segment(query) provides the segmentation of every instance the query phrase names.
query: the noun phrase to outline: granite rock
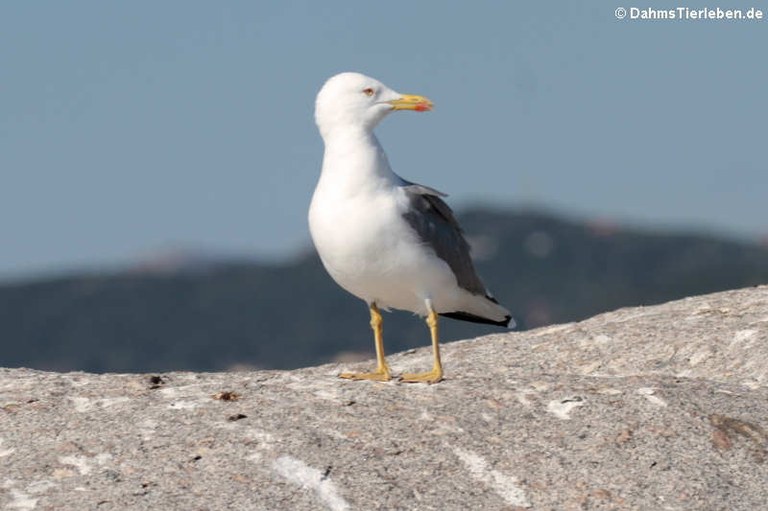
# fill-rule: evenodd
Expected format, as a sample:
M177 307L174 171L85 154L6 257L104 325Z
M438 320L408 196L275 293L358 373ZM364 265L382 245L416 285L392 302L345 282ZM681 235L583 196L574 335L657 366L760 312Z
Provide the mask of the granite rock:
M0 508L12 510L468 510L620 510L764 510L768 499L768 286L684 299L658 306L622 309L580 322L519 333L507 333L444 345L445 381L435 385L346 381L335 377L342 370L363 370L369 363L324 366L284 372L121 374L51 373L25 369L0 369ZM429 368L431 355L427 347L390 356L390 364L397 373Z

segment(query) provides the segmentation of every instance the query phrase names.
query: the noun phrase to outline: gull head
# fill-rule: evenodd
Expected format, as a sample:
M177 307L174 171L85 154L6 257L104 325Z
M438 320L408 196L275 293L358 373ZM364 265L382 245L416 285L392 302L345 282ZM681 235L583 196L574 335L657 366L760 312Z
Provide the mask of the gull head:
M338 130L355 129L371 130L390 112L398 110L428 111L432 109L432 101L422 96L398 93L377 80L356 72L346 72L331 77L324 85L316 97L315 119L323 138Z

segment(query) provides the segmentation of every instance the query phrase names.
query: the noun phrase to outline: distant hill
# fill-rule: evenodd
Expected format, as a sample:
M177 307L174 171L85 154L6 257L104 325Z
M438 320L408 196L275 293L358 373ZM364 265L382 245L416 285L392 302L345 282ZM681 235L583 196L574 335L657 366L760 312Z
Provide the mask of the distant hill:
M346 352L371 353L373 347L365 304L336 287L313 253L284 264L221 263L206 259L205 264L183 265L163 264L112 274L75 275L53 279L0 285L0 366L67 370L147 372L173 370L220 370L243 364L263 368L292 368L328 361ZM695 234L651 232L598 223L576 223L539 213L472 209L459 216L473 245L479 271L500 302L511 310L521 329L587 318L599 312L634 305L654 304L685 296L768 283L768 250L764 247ZM422 321L408 313L385 314L385 345L390 352L428 344L428 332ZM445 319L441 324L445 341L491 333L499 329Z

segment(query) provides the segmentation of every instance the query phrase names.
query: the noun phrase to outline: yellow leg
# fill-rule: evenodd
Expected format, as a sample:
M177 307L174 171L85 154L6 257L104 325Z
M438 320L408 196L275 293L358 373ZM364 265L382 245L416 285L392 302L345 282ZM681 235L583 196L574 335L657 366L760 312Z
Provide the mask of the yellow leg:
M375 303L370 305L371 325L374 332L374 337L377 361L377 367L374 372L366 373L342 373L338 376L345 379L358 380L390 381L391 377L390 370L385 360L383 341L383 330L382 326L383 320L379 310Z
M411 383L421 382L428 383L436 383L442 380L443 374L440 356L439 343L438 316L436 312L430 310L429 314L426 320L428 327L429 325L431 335L434 361L432 370L428 372L423 373L405 374L401 377L401 381Z

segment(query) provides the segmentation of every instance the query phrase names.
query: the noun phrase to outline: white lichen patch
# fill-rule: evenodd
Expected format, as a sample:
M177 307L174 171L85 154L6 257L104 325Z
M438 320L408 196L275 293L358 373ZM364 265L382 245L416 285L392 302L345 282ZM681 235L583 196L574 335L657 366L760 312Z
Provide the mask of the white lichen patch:
M548 390L551 386L548 382L542 381L534 381L530 383L530 387L532 387L534 391L540 392L544 392Z
M474 479L488 486L505 501L508 505L528 508L532 506L524 490L516 477L505 474L498 470L490 468L486 459L471 451L454 447L453 452L460 459Z
M71 397L69 398L72 402L76 411L79 412L84 412L89 411L92 407L92 400L88 398L76 396L77 397Z
M75 396L69 398L73 404L76 411L81 413L90 411L95 408L108 408L115 405L131 401L131 398L127 397L100 398L95 399L79 396Z
M273 462L273 469L282 477L306 490L312 491L329 510L334 511L345 511L351 508L340 494L336 486L329 476L318 469L310 466L298 459L288 456L281 456Z
M168 408L176 410L189 410L197 408L201 405L201 403L187 400L188 401L179 400L181 401L176 401L169 404Z
M171 386L158 389L161 396L167 399L191 398L208 399L210 396L202 384L188 384L190 385Z
M88 457L84 456L76 455L72 455L70 456L61 456L58 460L61 464L75 467L80 475L87 475L91 473L92 469L91 463Z
M524 391L520 391L515 393L515 397L520 404L526 407L534 406L532 402L528 397L529 395L533 395L533 393Z
M74 467L80 475L88 475L92 472L94 465L103 466L112 459L112 454L106 453L100 453L95 456L91 457L79 455L60 456L58 459L59 463L63 465ZM63 472L62 475L66 475Z
M28 485L26 490L33 494L38 494L43 493L52 488L57 486L57 484L51 481L47 480L38 480Z
M7 509L22 510L32 510L36 508L39 499L32 497L25 493L15 489L11 489L9 492L11 499L6 505Z
M586 338L580 339L576 344L582 348L599 347L613 343L613 338L607 335L603 334L599 334Z
M548 403L547 408L548 412L563 420L569 420L571 411L575 408L584 406L584 402L582 398L578 396L568 397L568 398L553 400Z
M606 388L601 388L596 390L597 395L598 394L607 395L618 395L623 394L621 390L609 387L604 387Z
M560 325L556 325L544 327L534 330L529 334L536 337L548 336L555 333L562 331L568 330L573 328L573 324L562 324Z
M706 347L696 352L689 357L689 363L691 366L695 366L708 359L713 355L712 350Z
M578 366L578 371L580 374L587 375L593 374L596 371L602 366L602 361L598 360L593 361Z
M314 392L314 396L315 396L321 399L333 402L337 402L340 398L340 393L338 388L325 389L321 388Z
M12 454L16 450L13 448L4 448L3 445L4 441L1 437L0 440L0 458L8 456Z
M733 349L739 347L750 347L753 343L753 339L759 331L755 329L744 329L735 332L729 346L729 349ZM747 346L740 346L745 345Z
M660 407L667 407L668 405L666 401L659 397L655 395L656 389L649 387L637 388L637 393L644 397L650 402Z
M247 428L242 431L243 438L252 443L256 443L257 448L261 450L271 451L279 442L275 435L269 432L254 428Z

